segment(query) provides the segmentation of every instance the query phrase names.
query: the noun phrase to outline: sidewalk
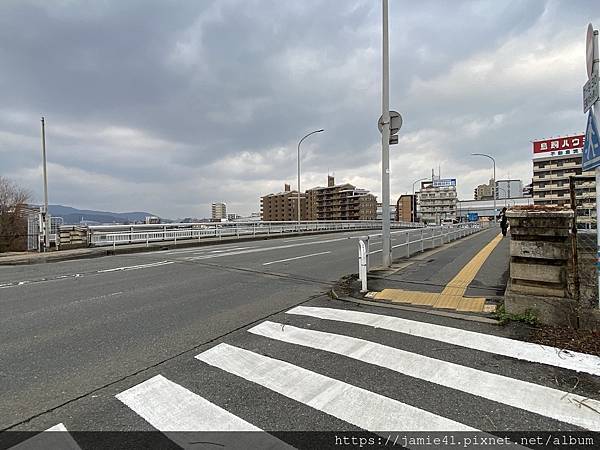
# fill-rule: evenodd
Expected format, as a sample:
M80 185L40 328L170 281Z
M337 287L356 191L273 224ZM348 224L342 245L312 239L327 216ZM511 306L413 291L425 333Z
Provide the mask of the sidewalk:
M494 312L499 300L503 297L508 277L509 261L509 238L503 238L497 229L490 229L432 250L411 257L396 260L390 269L369 271L368 294L361 294L357 288L353 289L351 295L355 298L374 303L384 303L434 312L467 314L485 317Z

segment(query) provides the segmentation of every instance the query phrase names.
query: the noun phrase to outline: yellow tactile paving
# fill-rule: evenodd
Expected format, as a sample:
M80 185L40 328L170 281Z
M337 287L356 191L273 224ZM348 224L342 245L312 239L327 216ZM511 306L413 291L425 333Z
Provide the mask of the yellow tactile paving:
M444 308L457 309L460 301L463 297L468 286L473 280L483 264L498 244L502 239L502 235L500 233L486 245L483 249L479 251L477 255L463 267L459 273L451 280L441 294L438 300L433 306L435 308ZM484 305L482 305L479 311L481 311Z
M495 238L486 245L472 260L467 263L455 277L451 280L441 293L435 293L414 291L410 291L399 289L385 289L375 294L374 298L380 300L417 305L431 306L435 308L452 309L459 311L478 312L483 312L485 305L485 298L472 298L464 297L467 288L473 280L483 264L498 244L502 239L502 235L498 234Z
M485 304L485 298L472 298L462 297L456 309L457 311L476 312L482 312Z

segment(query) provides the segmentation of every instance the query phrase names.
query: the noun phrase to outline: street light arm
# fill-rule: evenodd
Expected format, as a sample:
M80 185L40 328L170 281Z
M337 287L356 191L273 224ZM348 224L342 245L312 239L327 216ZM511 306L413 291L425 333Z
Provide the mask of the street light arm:
M311 132L307 134L303 137L300 140L298 144L298 148L300 148L301 143L307 138L312 135L317 133L324 132L324 129L319 129L321 130L316 130Z
M298 143L297 152L298 153L297 158L297 170L298 174L297 185L297 214L298 224L301 220L300 205L301 205L300 198L300 146L303 141L310 136L314 134L319 133L324 131L324 129L320 129L311 132L302 137Z

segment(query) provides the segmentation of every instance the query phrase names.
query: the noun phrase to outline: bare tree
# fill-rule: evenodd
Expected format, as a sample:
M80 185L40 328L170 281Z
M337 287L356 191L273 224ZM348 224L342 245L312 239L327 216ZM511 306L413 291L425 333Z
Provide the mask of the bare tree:
M27 220L26 215L27 205L30 198L30 193L5 177L0 176L0 252L22 250L26 250L27 228Z

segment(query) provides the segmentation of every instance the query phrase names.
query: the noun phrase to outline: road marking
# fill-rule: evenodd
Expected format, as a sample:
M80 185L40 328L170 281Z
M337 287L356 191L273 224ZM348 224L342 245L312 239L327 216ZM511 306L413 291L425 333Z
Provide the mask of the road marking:
M212 445L230 448L239 448L239 436L225 432L237 431L254 432L262 430L200 396L173 382L161 375L157 375L115 396L118 399L158 430L166 434L171 440L185 448L190 447L190 436L180 432L216 432L210 435L210 441ZM252 436L244 435L244 439L250 438L252 443L249 448L291 448L280 440L266 433L252 433ZM237 445L232 445L237 441Z
M9 448L9 450L22 450L45 449L50 449L81 450L79 446L62 422L48 429L14 446Z
M463 347L501 355L522 360L544 364L600 376L600 357L512 339L423 322L414 321L391 316L329 308L299 306L287 311L288 314L293 314L374 327L442 342Z
M286 362L261 355L226 344L222 343L196 356L199 360L272 390L285 396L369 431L395 430L412 431L477 431L465 425L384 396L311 371Z
M229 253L225 253L209 255L204 255L192 257L188 257L184 259L191 261L196 260L209 259L227 256L233 256L242 254L246 254L269 251L292 248L310 245L318 244L322 244L335 242L342 241L348 241L347 237L339 238L327 240L313 242L309 242L294 244L283 245L271 247L258 248L238 251L234 251Z
M119 271L123 271L136 270L148 268L161 266L165 265L174 264L174 261L160 261L162 262L151 263L139 265L119 267L115 268L99 270L95 273L103 273Z
M190 249L170 250L164 252L164 254L169 255L175 255L189 253L199 253L206 252L223 251L244 249L255 248L255 246L247 246L243 247L235 246L210 246L206 245L208 246L202 247L198 246ZM219 250L212 250L216 247ZM157 253L156 251L152 253Z
M322 252L306 255L279 260L269 262L261 264L264 266L283 262L284 262L301 259L316 256L327 254L331 254L331 251L325 251L327 252Z
M157 375L131 388L116 395L118 399L143 418L154 427L163 432L176 431L260 431L260 429L168 379L161 375Z
M389 369L416 378L515 407L594 431L600 431L600 401L587 398L559 390L519 380L436 359L361 339L337 334L299 328L269 321L265 321L247 331L254 334L289 343L330 352Z

